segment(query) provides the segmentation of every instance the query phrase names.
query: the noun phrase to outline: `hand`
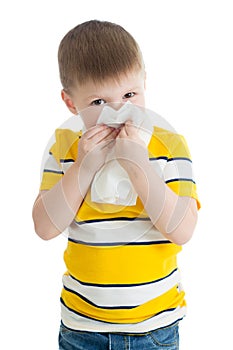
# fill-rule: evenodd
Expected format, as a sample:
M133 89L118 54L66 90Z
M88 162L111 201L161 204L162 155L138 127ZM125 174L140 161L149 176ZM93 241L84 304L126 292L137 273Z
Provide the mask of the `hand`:
M104 165L106 157L110 149L113 147L115 139L118 133L118 131L105 125L96 125L84 133L79 142L78 155L77 162L79 166L83 168L83 170L87 170L93 174L93 175Z
M115 153L116 158L122 167L127 171L132 167L136 166L141 166L148 161L148 153L146 145L139 135L139 127L135 126L132 121L127 121L120 131L116 138Z

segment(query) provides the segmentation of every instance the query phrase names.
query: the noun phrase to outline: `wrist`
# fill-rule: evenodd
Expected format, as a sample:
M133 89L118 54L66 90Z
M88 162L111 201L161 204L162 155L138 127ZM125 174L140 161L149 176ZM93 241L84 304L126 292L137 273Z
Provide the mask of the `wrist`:
M150 166L149 161L148 159L132 160L127 160L129 159L125 160L118 160L120 164L128 174L128 175L133 183L134 181L134 180L146 175L148 166Z
M85 183L91 183L91 182L95 175L97 171L97 170L93 168L89 162L83 161L80 163L77 159L75 166L76 171L78 178L78 180L80 184Z

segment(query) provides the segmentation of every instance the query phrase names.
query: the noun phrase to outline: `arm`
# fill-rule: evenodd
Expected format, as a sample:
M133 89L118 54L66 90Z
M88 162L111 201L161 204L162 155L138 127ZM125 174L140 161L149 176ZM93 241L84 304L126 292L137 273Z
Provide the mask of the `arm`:
M135 189L139 196L154 226L168 239L177 244L181 245L187 242L192 236L197 220L197 209L196 200L190 197L182 197L173 192L159 176L153 168L148 158L147 148L138 136L136 128L130 123L126 123L119 134L116 143L116 155L120 163L127 172Z
M85 196L95 174L104 163L107 154L110 147L112 147L112 142L116 136L115 130L102 125L98 125L87 131L82 137L79 143L79 151L77 160L74 163L66 172L62 179L52 188L48 191L42 191L38 196L34 204L32 213L36 232L41 238L47 240L55 237L65 230L70 224L74 218Z

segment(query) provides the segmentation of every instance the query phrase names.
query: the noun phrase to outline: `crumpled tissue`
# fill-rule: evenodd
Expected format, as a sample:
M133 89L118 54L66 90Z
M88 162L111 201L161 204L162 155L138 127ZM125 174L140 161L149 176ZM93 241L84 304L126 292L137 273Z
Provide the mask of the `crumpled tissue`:
M91 186L91 201L99 203L107 203L117 205L132 206L136 204L137 198L137 193L135 191L127 173L121 166L118 161L114 157L114 147L108 155L105 163L100 170L96 173ZM106 124L117 129L128 120L131 120L135 126L139 128L138 132L140 137L145 143L147 147L152 135L153 126L149 117L146 113L143 107L139 107L127 101L121 108L117 110L107 105L103 109L97 121L97 124Z

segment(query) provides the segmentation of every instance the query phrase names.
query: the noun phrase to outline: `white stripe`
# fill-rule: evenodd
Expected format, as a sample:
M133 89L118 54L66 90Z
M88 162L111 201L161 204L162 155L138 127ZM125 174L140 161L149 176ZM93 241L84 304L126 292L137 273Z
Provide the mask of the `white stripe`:
M86 298L91 302L100 307L131 306L137 306L145 303L151 300L160 296L165 293L176 285L178 285L180 281L180 274L178 270L176 270L169 276L163 279L153 283L144 285L136 286L114 287L106 287L83 285L78 282L71 277L67 275L63 275L63 282L64 286L73 291L80 294Z
M70 167L70 166L74 164L74 161L70 161L68 162L62 162L60 163L63 171L65 173Z
M49 155L45 163L44 168L44 169L52 171L61 171L62 169L60 165L59 167L59 165L55 159L53 155L49 154Z
M167 164L164 169L164 180L167 181L174 179L185 178L189 179L193 179L192 163L190 161L183 159L175 159L175 160L167 162Z
M65 326L71 329L84 331L99 332L114 332L141 333L146 332L163 327L165 327L171 324L184 317L186 313L186 307L178 307L172 311L167 311L160 314L142 322L132 324L115 324L97 321L86 318L78 315L73 312L69 311L65 306L61 304L61 310L62 320Z
M56 160L52 154L49 154L44 166L44 169L52 171L61 171L61 170L65 173L74 162L75 161L63 162L58 164Z
M155 170L158 175L162 178L163 176L163 172L165 167L167 163L167 159L151 159L150 162L152 166Z
M150 220L146 221L142 221L132 220L134 221L120 220L121 221L115 220L117 221L103 221L90 223L79 225L74 222L70 225L69 230L69 237L71 239L88 243L125 243L135 242L166 241L165 237L155 228Z

